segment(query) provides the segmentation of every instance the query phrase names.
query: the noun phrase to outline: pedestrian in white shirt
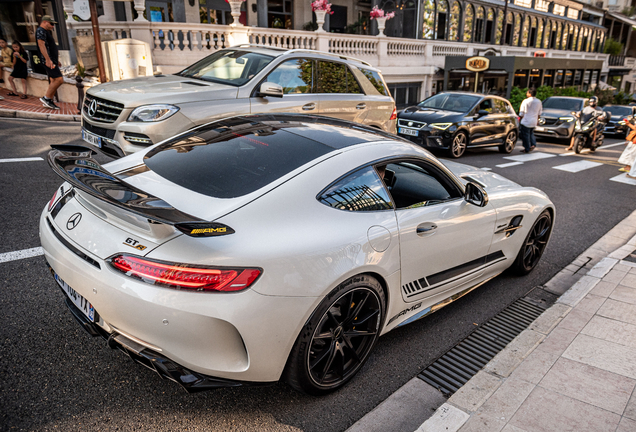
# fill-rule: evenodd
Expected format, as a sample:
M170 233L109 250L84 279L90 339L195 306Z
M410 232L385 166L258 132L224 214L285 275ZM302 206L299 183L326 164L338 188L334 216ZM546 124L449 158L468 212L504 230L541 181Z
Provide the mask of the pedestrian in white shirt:
M534 135L534 130L537 125L539 116L542 111L542 104L540 100L536 98L536 89L532 88L526 92L526 98L522 101L519 112L519 116L521 117L520 126L520 135L524 148L522 152L528 153L532 151L536 148L536 139Z

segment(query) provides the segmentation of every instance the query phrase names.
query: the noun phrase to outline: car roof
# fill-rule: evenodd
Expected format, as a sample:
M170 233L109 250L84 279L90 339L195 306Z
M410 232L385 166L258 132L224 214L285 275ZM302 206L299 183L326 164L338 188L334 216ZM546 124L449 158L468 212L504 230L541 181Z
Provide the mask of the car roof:
M570 99L579 100L581 100L590 99L585 97L579 97L565 96L553 95L555 96L551 96L547 99L552 98Z
M504 98L496 95L481 94L481 93L462 91L444 91L437 94L458 94L474 96L484 98L488 97L490 98L494 98L506 101L508 100Z

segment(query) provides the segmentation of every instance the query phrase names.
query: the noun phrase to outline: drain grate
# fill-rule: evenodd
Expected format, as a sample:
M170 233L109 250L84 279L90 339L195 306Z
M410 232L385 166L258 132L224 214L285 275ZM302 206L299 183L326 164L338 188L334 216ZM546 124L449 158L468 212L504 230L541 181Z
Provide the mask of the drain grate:
M481 369L500 351L544 312L545 308L538 306L525 298L516 301L476 330L419 374L418 377L439 390L447 396L451 395L461 387Z

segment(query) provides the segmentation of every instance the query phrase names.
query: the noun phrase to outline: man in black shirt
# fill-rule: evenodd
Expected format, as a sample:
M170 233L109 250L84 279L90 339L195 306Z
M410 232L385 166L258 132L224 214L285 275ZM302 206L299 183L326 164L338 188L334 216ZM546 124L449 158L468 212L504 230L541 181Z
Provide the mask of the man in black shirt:
M59 68L61 64L58 59L58 49L52 34L54 27L57 22L52 19L50 15L44 15L40 24L36 31L36 38L39 52L39 56L42 63L50 80L49 86L44 97L39 98L43 105L48 108L58 110L60 109L52 100L57 90L63 82L63 77Z

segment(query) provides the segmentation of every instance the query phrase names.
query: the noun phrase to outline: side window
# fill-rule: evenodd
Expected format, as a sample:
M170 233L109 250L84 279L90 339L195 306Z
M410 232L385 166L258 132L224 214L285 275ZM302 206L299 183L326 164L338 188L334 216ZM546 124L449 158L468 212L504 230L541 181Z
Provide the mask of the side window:
M282 63L266 77L266 81L281 85L285 94L293 94L312 93L313 65L313 61L306 59L293 59Z
M347 93L359 94L363 92L358 82L353 74L350 69L347 68Z
M478 109L480 110L484 110L491 114L493 113L493 100L491 99L484 99L480 104Z
M328 188L318 199L318 200L324 204L337 209L351 211L373 211L393 209L390 199L382 181L373 167L367 167L359 170L338 181Z
M318 61L317 93L347 93L347 87L346 74L347 68L345 64L326 61Z
M359 82L362 88L367 95L381 95L388 96L389 94L379 73L378 72L365 69L360 69L356 67L352 68L353 73Z
M446 201L461 197L462 192L446 175L433 167L425 164L416 164L412 162L399 162L386 165L385 181L393 198L396 208L401 209L414 208L433 205Z

